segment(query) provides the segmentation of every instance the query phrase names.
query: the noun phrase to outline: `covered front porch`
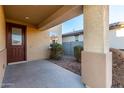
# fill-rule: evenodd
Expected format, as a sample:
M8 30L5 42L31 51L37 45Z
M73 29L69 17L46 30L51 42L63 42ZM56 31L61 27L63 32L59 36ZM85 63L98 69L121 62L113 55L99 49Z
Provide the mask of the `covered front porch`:
M57 5L49 6L44 6L0 6L0 36L0 74L0 86L2 81L4 86L2 87L84 87L83 83L85 83L87 87L94 87L92 88L101 87L111 87L112 83L112 66L111 55L112 55L109 51L108 37L109 23L109 6L103 5L96 6L94 5L90 6L86 5L65 5L55 6ZM84 14L84 50L81 54L82 59L81 60L81 78L73 73L44 60L34 61L40 59L45 59L49 57L49 51L50 39L48 35L48 29L49 29L70 19L79 15ZM10 63L17 62L20 61L25 61L27 62L15 65L11 65L5 66ZM19 40L16 41L13 35L19 36ZM5 78L4 76L4 72L6 69ZM6 24L9 23L9 25ZM3 79L4 78L4 82Z
M4 88L83 88L85 87L83 83L80 82L80 76L61 67L48 61L44 60L36 60L38 61L33 61L24 63L9 65L8 65L6 70L5 75L2 86Z

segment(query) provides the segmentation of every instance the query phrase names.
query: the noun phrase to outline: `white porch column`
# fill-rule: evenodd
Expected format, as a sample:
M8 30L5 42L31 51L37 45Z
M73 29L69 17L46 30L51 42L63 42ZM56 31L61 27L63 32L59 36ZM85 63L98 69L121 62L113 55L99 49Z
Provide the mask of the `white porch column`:
M82 65L81 63L82 69L82 73L81 71L82 77L82 81L89 87L96 87L94 88L101 87L111 87L112 81L112 55L109 51L108 37L109 25L109 6L98 5L94 6L96 5L89 6L85 5L83 6L84 22L84 51L82 51Z

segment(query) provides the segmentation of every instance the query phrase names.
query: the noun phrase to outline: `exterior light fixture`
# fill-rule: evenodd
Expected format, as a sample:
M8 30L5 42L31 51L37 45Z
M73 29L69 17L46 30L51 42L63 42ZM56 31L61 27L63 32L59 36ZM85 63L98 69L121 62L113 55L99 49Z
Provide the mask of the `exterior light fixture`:
M28 20L30 18L27 16L24 18Z

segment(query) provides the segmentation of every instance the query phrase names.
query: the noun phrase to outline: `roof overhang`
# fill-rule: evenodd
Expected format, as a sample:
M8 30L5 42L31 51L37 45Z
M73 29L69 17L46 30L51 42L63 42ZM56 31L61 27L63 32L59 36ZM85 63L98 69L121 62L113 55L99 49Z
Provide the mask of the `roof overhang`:
M53 27L66 21L83 13L83 6L81 5L5 5L4 7L5 13L5 17L7 21L15 22L17 21L21 23L33 25L34 26L41 30L45 30L49 28Z

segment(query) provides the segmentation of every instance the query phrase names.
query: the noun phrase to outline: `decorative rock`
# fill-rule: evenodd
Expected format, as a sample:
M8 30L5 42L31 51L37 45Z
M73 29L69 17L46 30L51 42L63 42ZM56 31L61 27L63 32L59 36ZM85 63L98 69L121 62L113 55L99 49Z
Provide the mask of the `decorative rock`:
M124 51L118 49L110 48L111 53L112 51L112 55L113 65L112 63L113 68L112 71L113 75L112 79L113 77L112 83L112 87L117 87L115 88L119 87L120 88L124 87Z

